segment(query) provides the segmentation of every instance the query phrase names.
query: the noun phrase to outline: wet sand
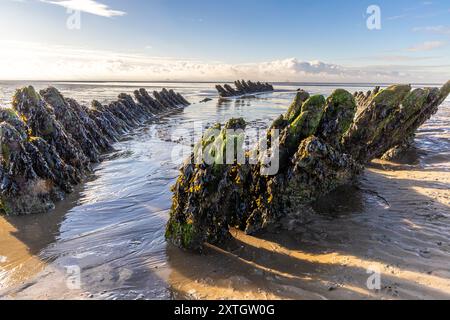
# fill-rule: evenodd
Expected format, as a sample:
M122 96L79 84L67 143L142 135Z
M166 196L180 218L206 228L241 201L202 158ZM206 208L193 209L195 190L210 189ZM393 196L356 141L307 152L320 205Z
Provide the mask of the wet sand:
M301 218L287 221L285 226L291 229L268 232L256 237L246 235L233 229L233 240L220 248L212 246L202 255L187 253L171 246L167 247L168 263L153 271L156 278L169 284L174 298L187 299L450 299L450 242L448 236L450 232L450 172L431 169L413 170L387 162L377 161L365 173L356 187L344 187L316 204L313 211L302 214ZM108 298L107 292L93 295L85 290L67 290L65 272L48 267L33 280L7 293L6 298L32 299L89 298ZM367 288L368 270L381 272L381 290L371 290ZM19 244L11 250L22 250ZM36 268L41 267L42 261L36 263ZM108 278L107 268L104 276Z
M294 93L275 93L260 98L221 103L214 101L187 108L184 112L158 121L138 130L116 146L119 151L98 166L90 179L49 214L24 217L0 217L0 299L348 299L450 299L450 130L449 126L450 106L448 102L432 120L419 130L416 141L417 147L402 164L380 161L373 162L354 186L343 187L320 200L310 209L302 209L282 221L282 226L256 236L247 236L233 229L233 240L220 247L209 246L203 256L184 252L167 244L164 239L164 227L167 220L171 194L169 189L178 175L177 164L171 163L166 151L179 143L189 145L189 141L172 141L169 132L175 128L190 128L193 120L222 121L234 116L243 116L256 125L265 125L285 110ZM381 272L380 290L370 290L367 286L368 270ZM71 285L66 268L75 265L81 269L81 287ZM186 93L198 101L209 94L195 87Z
M225 248L210 248L204 257L187 254L183 257L170 260L172 267L178 271L171 273L170 280L182 298L189 298L300 299L450 299L450 242L448 237L450 229L450 173L430 170L403 170L392 164L378 162L363 175L358 188L341 188L315 206L316 211L306 215L297 221L289 221L291 231L281 231L251 237L234 230L234 241ZM379 271L381 275L381 290L369 290L367 286L368 270ZM208 268L184 270L174 267L189 260L188 265L195 266L207 263Z

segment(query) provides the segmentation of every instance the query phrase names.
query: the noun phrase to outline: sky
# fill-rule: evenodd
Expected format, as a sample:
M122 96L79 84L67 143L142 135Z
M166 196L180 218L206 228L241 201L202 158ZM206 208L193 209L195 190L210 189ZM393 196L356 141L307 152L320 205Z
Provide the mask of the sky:
M450 79L450 0L415 1L411 0L193 0L0 0L0 79L7 80L160 81L160 80L225 81L241 78L269 81L334 82L373 82L442 83Z

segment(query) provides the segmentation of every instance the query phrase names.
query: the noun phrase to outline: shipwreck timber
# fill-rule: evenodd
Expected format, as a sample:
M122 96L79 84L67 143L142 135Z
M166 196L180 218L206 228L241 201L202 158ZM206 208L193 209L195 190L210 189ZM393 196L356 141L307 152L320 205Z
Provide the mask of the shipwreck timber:
M216 85L216 88L220 96L224 98L242 96L252 94L274 91L274 87L268 83L255 82L242 80L238 80L234 82L235 88L227 84L223 85Z
M0 213L11 215L21 215L45 212L53 208L56 201L63 199L66 194L72 192L74 186L80 183L91 170L92 164L100 162L103 154L113 149L112 145L124 134L156 116L186 107L189 103L185 98L171 90L164 89L151 95L145 89L135 90L134 95L135 99L130 95L123 93L119 95L117 100L106 105L94 100L89 108L70 98L66 98L56 89L52 87L37 92L30 86L16 91L11 108L0 108Z
M207 154L211 152L210 145L215 145L214 150L227 150L228 141L242 140L239 134L229 134L228 129L243 129L247 125L243 119L232 119L224 126L218 124L206 132L195 148L191 158L187 159L173 188L174 193L170 219L166 229L166 238L178 247L189 250L202 251L205 242L217 245L230 237L229 228L236 227L250 234L263 230L294 211L298 214L316 199L345 184L352 183L370 161L403 144L414 135L415 131L431 117L450 93L450 80L441 88L422 88L412 90L411 85L394 85L382 90L378 88L365 94L361 93L352 94L342 89L335 90L327 99L320 95L312 96L300 89L287 113L275 120L271 127L280 131L280 139L276 147L279 154L280 169L276 175L261 175L262 162L255 164L240 164L233 153L235 164L225 165L220 162L196 162L196 153L200 150ZM221 158L214 154L215 159Z

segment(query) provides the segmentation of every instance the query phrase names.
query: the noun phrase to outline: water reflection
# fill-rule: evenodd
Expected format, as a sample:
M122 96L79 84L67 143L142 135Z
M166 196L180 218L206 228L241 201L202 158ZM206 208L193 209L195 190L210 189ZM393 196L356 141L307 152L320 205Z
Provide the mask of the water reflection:
M354 253L360 256L376 254L388 239L399 242L399 247L421 253L429 240L449 232L442 224L417 244L412 241L408 232L392 231L384 225L397 225L408 230L415 225L427 231L441 220L421 220L424 216L404 222L412 211L427 214L423 206L419 209L407 200L413 198L420 202L430 201L428 196L417 196L429 189L424 188L410 194L411 188L406 182L399 185L390 180L375 176L363 181L363 186L343 188L321 200L314 207L320 218L306 228L286 234L271 234L261 243L254 239L238 234L236 242L227 244L230 248L210 248L208 255L199 257L168 246L164 239L164 230L171 202L170 188L177 176L180 162L173 161L171 151L176 146L191 147L194 140L194 123L200 121L206 126L219 122L223 123L232 117L244 117L252 128L265 128L279 115L285 112L299 86L287 85L279 91L250 99L220 100L216 97L211 84L172 84L167 86L180 92L193 102L209 97L213 100L200 104L194 104L182 111L149 123L115 145L117 152L107 155L104 162L97 167L92 178L48 215L0 218L0 256L6 257L7 263L0 263L0 295L25 280L30 286L16 289L15 293L37 298L87 298L120 299L166 299L176 297L226 296L240 298L303 297L320 298L323 294L314 282L308 287L288 283L293 275L297 282L309 278L315 269L318 282L334 281L322 273L331 258L323 257L324 265L311 263L303 266L296 260L286 258L288 251L267 253L278 246L323 254L312 250L328 246L349 256L350 239L360 243ZM414 165L408 169L447 170L450 152L448 119L450 107L446 106L418 134L417 145L419 149L420 166ZM66 84L56 85L66 95L87 102L93 97L105 101L113 99L121 92L132 92L137 84ZM65 266L74 264L81 267L82 287L77 291L68 290L65 281ZM373 189L372 183L381 186L389 184L392 190L402 190L404 205L394 199L394 208L385 194ZM310 86L303 89L313 92L330 93L333 87ZM430 264L437 268L449 256L439 252L438 259ZM138 84L150 90L159 89L162 84ZM187 135L177 139L172 133L182 128ZM383 228L373 231L372 227L381 220ZM354 287L346 293L353 294L360 289ZM402 214L389 216L390 209ZM369 87L348 89L367 91ZM39 83L36 87L41 88L49 84ZM400 238L396 237L390 233L400 232ZM282 281L273 283L278 276ZM43 269L43 274L33 276ZM4 91L12 92L13 86Z

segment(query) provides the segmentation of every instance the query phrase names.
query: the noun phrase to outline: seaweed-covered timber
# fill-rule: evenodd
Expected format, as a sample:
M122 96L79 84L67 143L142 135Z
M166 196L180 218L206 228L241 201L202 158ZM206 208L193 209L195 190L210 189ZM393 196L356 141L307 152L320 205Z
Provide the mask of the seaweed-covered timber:
M215 150L227 150L227 141L243 138L229 135L228 128L241 129L247 125L243 119L232 119L223 128L219 123L207 131L181 169L181 173L173 189L174 194L170 218L166 228L166 238L178 247L189 250L202 251L205 242L217 244L230 238L229 227L236 227L250 234L263 230L290 215L300 217L312 202L341 185L351 183L364 170L364 165L402 143L406 137L410 137L420 126L434 114L450 92L450 80L441 89L433 88L411 89L410 85L394 85L382 90L376 88L373 92L353 95L342 89L335 90L327 99L320 95L312 96L300 89L287 113L277 118L270 129L280 129L279 151L280 169L276 175L261 175L262 161L255 164L242 164L234 157L234 165L224 165L219 162L193 162L194 158L199 149L208 152L210 144L216 144Z
M402 141L397 144L393 147L384 153L381 157L381 159L391 161L401 160L403 155L409 150L412 150L414 147L415 133L413 132L408 135L403 137ZM366 93L362 92L355 92L354 95L358 105L358 109L357 114L361 112L367 107L369 102L372 101L375 95L379 93L380 87L376 87L375 89Z
M145 89L138 90L134 93L137 103L130 95L123 93L119 95L117 100L106 105L94 100L89 108L72 99L63 97L57 89L50 87L37 93L33 87L29 86L16 91L11 108L0 108L0 214L19 215L42 213L53 208L55 202L64 198L65 194L72 192L74 186L80 183L91 170L91 165L100 161L104 153L112 150L112 144L127 132L160 114L170 112L176 109L186 107L190 103L179 94L165 89L151 97Z
M268 83L264 83L258 82L255 83L251 81L239 80L234 82L235 88L234 88L227 84L223 85L216 85L216 89L221 97L233 97L245 95L250 94L260 93L274 91L274 89L272 85Z

